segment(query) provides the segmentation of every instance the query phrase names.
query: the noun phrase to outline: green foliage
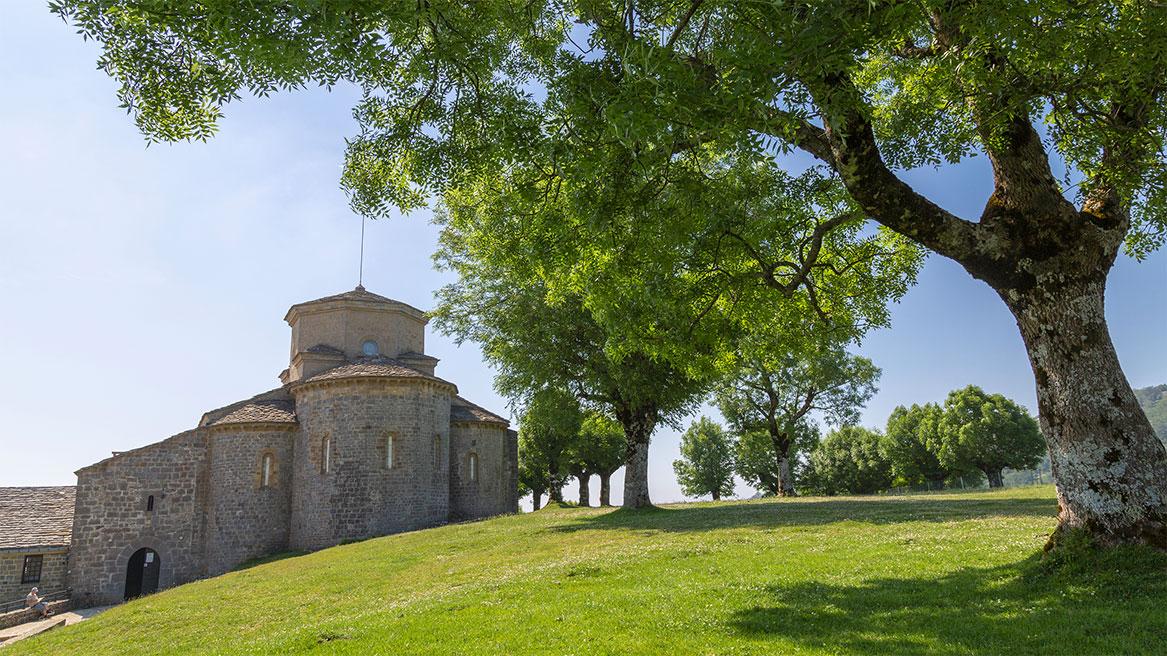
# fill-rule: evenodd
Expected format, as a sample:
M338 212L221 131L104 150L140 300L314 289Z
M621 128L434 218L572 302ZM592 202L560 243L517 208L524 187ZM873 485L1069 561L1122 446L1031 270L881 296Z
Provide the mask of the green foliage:
M1158 385L1134 390L1136 397L1147 416L1160 440L1167 444L1167 385Z
M603 414L594 411L586 413L580 429L579 438L574 445L570 456L579 471L604 475L613 473L623 464L627 448L627 444L623 429L620 424Z
M1035 421L1024 408L1000 394L988 394L978 387L972 385L948 394L938 429L940 447L937 455L944 466L954 470L964 467L974 467L984 472L992 486L1001 485L1000 476L1002 468L1029 469L1037 465L1045 453L1045 442Z
M755 489L776 495L780 493L780 485L778 465L778 455L775 448L774 441L768 431L750 431L737 436L735 455L735 473ZM820 432L817 424L804 418L790 430L790 444L786 454L794 481L805 480L803 471L805 458L814 448L820 440Z
M764 155L799 148L823 156L808 127L823 118L839 123L856 114L870 118L882 157L898 168L958 161L978 152L1006 153L1014 120L1043 123L1051 146L1067 161L1083 197L1111 188L1131 211L1130 250L1138 256L1161 244L1164 235L1167 169L1162 153L1167 118L1161 81L1167 54L1167 7L1143 2L941 3L691 3L686 0L647 0L628 12L624 3L478 2L389 3L354 0L343 5L301 0L279 4L187 1L116 3L93 0L54 0L49 6L85 36L103 44L99 66L120 82L119 97L147 136L161 140L209 137L229 101L314 84L356 83L367 92L355 112L362 131L350 144L345 180L358 209L378 215L390 204L415 208L427 194L465 186L526 162L570 183L596 182L598 196L616 187L622 197L651 194L669 168L713 150ZM606 184L610 164L623 160L619 175ZM580 206L596 205L584 193Z
M881 448L882 437L877 431L857 426L844 426L828 433L811 453L803 484L809 489L817 493L829 495L844 494L870 494L886 490L893 484L891 462L885 457Z
M922 406L914 404L909 408L897 406L889 417L883 443L884 452L891 464L892 471L899 484L909 486L927 484L934 488L940 487L953 471L941 463L939 456L941 445L939 430L943 412L938 405L930 403Z
M564 390L550 387L534 392L521 416L519 432L519 461L520 480L529 491L551 490L553 498L557 499L558 491L566 481L569 471L571 450L579 437L582 416L578 401Z
M691 424L681 437L681 459L674 461L673 468L683 492L688 496L695 497L711 494L715 500L734 493L734 441L721 425L703 416Z

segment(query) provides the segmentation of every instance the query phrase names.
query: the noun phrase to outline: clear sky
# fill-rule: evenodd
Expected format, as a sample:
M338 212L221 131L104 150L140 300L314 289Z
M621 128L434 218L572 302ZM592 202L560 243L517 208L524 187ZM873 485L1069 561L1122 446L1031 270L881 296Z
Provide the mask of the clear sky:
M58 485L75 483L74 471L114 452L149 444L194 426L203 412L278 386L277 374L287 365L290 330L281 320L289 305L355 287L360 220L350 212L338 185L345 139L357 130L349 112L357 95L351 91L284 94L229 106L219 135L207 143L146 146L128 116L116 106L115 84L94 66L98 47L84 42L39 2L24 1L0 7L0 344L0 485ZM884 369L879 392L863 413L863 423L880 427L897 404L942 400L949 390L972 383L1006 395L1036 411L1032 376L1013 319L992 292L953 263L933 255L922 271L919 283L894 310L892 328L872 334L858 350ZM1123 256L1111 274L1106 312L1124 369L1135 387L1167 382L1167 255L1160 253L1139 264ZM425 213L368 225L365 287L427 310L445 277L431 268L437 231ZM909 172L905 177L940 204L968 218L977 216L989 190L989 168L982 157L953 168ZM426 350L440 359L439 374L457 383L463 395L506 416L509 409L492 390L492 376L473 345L459 346L430 330ZM661 428L652 445L650 480L656 502L681 499L670 464L678 455L678 431Z

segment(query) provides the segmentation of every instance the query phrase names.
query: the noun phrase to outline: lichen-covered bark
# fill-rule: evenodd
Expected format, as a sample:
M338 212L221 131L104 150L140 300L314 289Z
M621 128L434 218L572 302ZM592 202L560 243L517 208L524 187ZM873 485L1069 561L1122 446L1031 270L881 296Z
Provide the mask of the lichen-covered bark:
M789 456L791 441L788 434L778 432L776 421L772 417L770 423L771 439L774 449L777 463L778 485L775 492L777 496L787 497L796 495L794 485Z
M651 435L655 428L658 418L658 410L652 405L635 406L624 404L616 408L616 417L622 426L626 439L624 490L623 508L639 508L651 506L648 484L648 452Z
M1067 529L1085 529L1101 544L1141 543L1167 548L1167 453L1155 434L1121 369L1104 317L1104 293L1106 264L1092 280L1066 282L1064 273L1043 277L1027 293L1007 292L1002 295L1016 318L1028 352L1036 383L1041 427L1047 441L1059 502L1059 526L1051 544Z
M779 456L778 461L778 486L777 495L785 497L796 496L790 464L790 460L788 456L784 454Z

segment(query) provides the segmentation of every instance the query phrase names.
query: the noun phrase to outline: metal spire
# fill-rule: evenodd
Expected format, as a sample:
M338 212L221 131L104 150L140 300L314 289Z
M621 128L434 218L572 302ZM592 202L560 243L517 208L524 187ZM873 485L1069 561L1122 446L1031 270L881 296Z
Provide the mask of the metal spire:
M359 263L358 284L357 289L363 289L363 260L365 236L365 216L362 214L361 221L361 229L360 252Z

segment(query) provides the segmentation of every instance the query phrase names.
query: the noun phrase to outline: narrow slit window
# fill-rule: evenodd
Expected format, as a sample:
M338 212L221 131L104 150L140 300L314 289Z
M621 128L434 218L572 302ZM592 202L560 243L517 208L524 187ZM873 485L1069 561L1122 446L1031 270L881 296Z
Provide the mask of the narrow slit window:
M264 454L261 463L261 487L270 487L271 483L271 479L273 462L273 456L270 454Z
M433 442L434 468L440 471L442 461L441 435L434 435Z
M154 495L149 495L147 499L146 506L146 511L151 513L154 509Z
M390 434L385 437L385 469L392 469L394 465L394 436Z
M478 457L476 453L471 453L469 456L469 478L471 482L476 482L478 479Z
M321 470L325 475L331 471L331 438L327 436L322 439L322 453Z

